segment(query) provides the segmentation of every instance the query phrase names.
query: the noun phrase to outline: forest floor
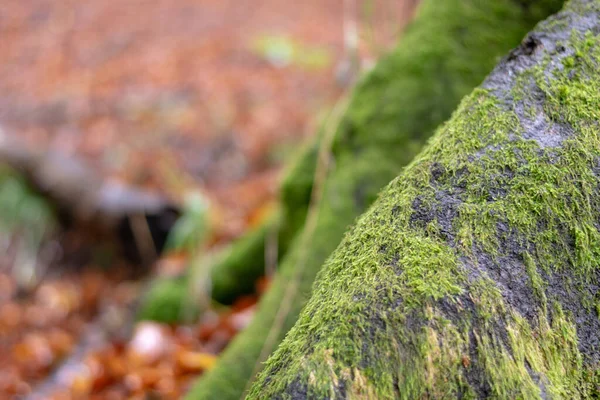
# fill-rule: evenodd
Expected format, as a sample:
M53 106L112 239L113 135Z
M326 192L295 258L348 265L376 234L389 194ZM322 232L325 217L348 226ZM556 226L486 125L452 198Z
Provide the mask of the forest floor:
M157 190L180 202L188 192L199 192L210 202L210 246L224 245L261 222L273 207L282 165L304 139L316 130L321 114L332 106L343 90L334 76L344 57L342 0L301 1L263 0L258 2L222 0L92 1L4 0L0 16L0 123L28 147L55 151L82 158L105 179ZM126 311L140 294L142 282L128 278L128 264L105 271L92 265L62 270L25 295L18 292L9 260L0 260L0 398L88 398L105 399L148 398L175 399L185 392L192 378L211 366L224 346L251 318L256 296L242 297L231 307L205 313L196 324L173 326L139 321L130 332L119 332ZM403 9L384 1L370 11L361 46L361 58L370 58L389 42ZM155 267L158 274L172 274L183 270L189 257L185 253L164 256ZM257 282L263 291L268 281Z

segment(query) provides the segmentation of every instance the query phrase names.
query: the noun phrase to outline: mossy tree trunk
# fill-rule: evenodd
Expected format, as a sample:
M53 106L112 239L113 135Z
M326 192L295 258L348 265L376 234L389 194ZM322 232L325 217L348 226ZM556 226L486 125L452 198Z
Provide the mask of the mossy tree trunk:
M276 345L293 325L309 296L314 278L325 260L338 244L347 228L375 199L380 189L400 172L402 167L409 162L435 127L448 117L461 98L480 82L502 55L517 44L534 24L560 7L561 1L481 0L423 0L415 21L411 24L394 52L383 60L358 86L336 133L331 151L334 162L325 182L323 201L318 205L318 219L314 231L310 232L306 242L296 237L283 260L272 286L261 302L255 318L249 327L237 337L224 353L216 367L204 375L190 393L189 398L239 399L260 360L260 355L274 324L282 324L272 344ZM276 317L291 281L296 281L298 285L289 311L280 322ZM283 191L294 189L294 175L289 175Z
M600 391L600 0L572 0L561 13L540 24L461 105L415 160L385 188L377 202L359 220L325 264L318 277L310 301L251 389L249 399L399 398L554 398L559 399L598 398Z

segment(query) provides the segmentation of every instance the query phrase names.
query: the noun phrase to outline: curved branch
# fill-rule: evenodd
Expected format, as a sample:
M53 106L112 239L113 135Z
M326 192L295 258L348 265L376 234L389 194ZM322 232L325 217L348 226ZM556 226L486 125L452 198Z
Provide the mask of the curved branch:
M250 399L279 398L594 398L600 394L600 320L598 316L600 293L600 40L600 2L596 0L572 0L564 11L538 26L461 105L450 121L436 132L428 147L385 189L374 206L364 214L324 266L307 306L252 388Z

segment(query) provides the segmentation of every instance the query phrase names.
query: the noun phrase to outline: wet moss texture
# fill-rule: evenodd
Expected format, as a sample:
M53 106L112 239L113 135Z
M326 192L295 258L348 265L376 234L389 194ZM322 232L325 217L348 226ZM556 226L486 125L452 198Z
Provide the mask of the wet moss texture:
M296 321L300 311L310 296L313 282L323 263L339 243L345 231L354 221L377 197L378 192L408 164L435 127L448 118L463 96L474 88L509 49L517 45L525 34L538 21L560 8L561 1L532 1L424 0L420 6L416 19L408 28L394 52L379 62L376 68L359 83L336 133L331 151L334 161L326 179L323 200L319 205L317 225L307 244L296 236L282 261L277 275L270 289L261 301L255 318L249 327L237 337L223 354L216 367L204 375L189 394L188 398L239 399L251 376L291 279L300 279L291 310L287 314L275 342L279 343ZM351 254L369 263L415 241L427 247L427 257L421 261L422 254L402 254L412 269L400 279L411 281L421 276L423 262L432 262L443 266L429 273L434 280L424 279L427 283L410 286L419 296L409 299L416 304L429 296L442 299L446 293L462 293L462 284L457 275L460 264L457 259L453 270L445 263L456 251L441 242L427 241L406 232L393 247ZM312 309L321 307L315 303L325 301L323 312L347 297L345 293L338 300L336 291L326 292L320 284ZM359 285L355 289L371 287L372 281L346 280L347 285ZM310 349L311 343L300 344L289 356L294 357ZM435 207L433 200L426 190L422 195L423 207ZM425 226L422 230L449 229L434 223L414 222ZM294 175L289 175L283 190L294 189ZM305 386L297 386L298 381L282 380L282 385L296 385L300 393ZM347 328L355 322L348 314L344 323ZM380 235L390 233L391 225L383 226ZM420 186L410 189L415 201ZM357 307L365 303L356 298ZM304 316L303 325L312 315ZM270 388L263 393L277 393ZM255 391L257 398L266 398ZM362 371L365 380L370 375ZM357 247L348 252L365 249ZM337 357L333 352L330 359Z
M310 301L251 389L250 399L359 398L447 398L556 399L597 398L600 394L600 324L598 314L600 290L600 0L572 0L561 13L540 24L459 107L450 120L439 129L423 151L384 190L377 201L358 221L320 271Z

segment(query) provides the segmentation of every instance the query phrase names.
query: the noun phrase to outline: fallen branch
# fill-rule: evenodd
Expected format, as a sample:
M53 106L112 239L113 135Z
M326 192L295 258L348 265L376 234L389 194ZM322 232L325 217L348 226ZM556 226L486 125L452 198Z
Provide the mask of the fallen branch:
M147 264L152 262L164 247L168 234L180 213L179 206L161 195L144 190L106 181L92 171L83 161L52 151L44 152L31 150L23 145L3 129L0 132L0 163L5 163L26 177L31 186L46 197L57 208L59 219L65 228L77 227L114 238L121 246L124 252L131 260Z

